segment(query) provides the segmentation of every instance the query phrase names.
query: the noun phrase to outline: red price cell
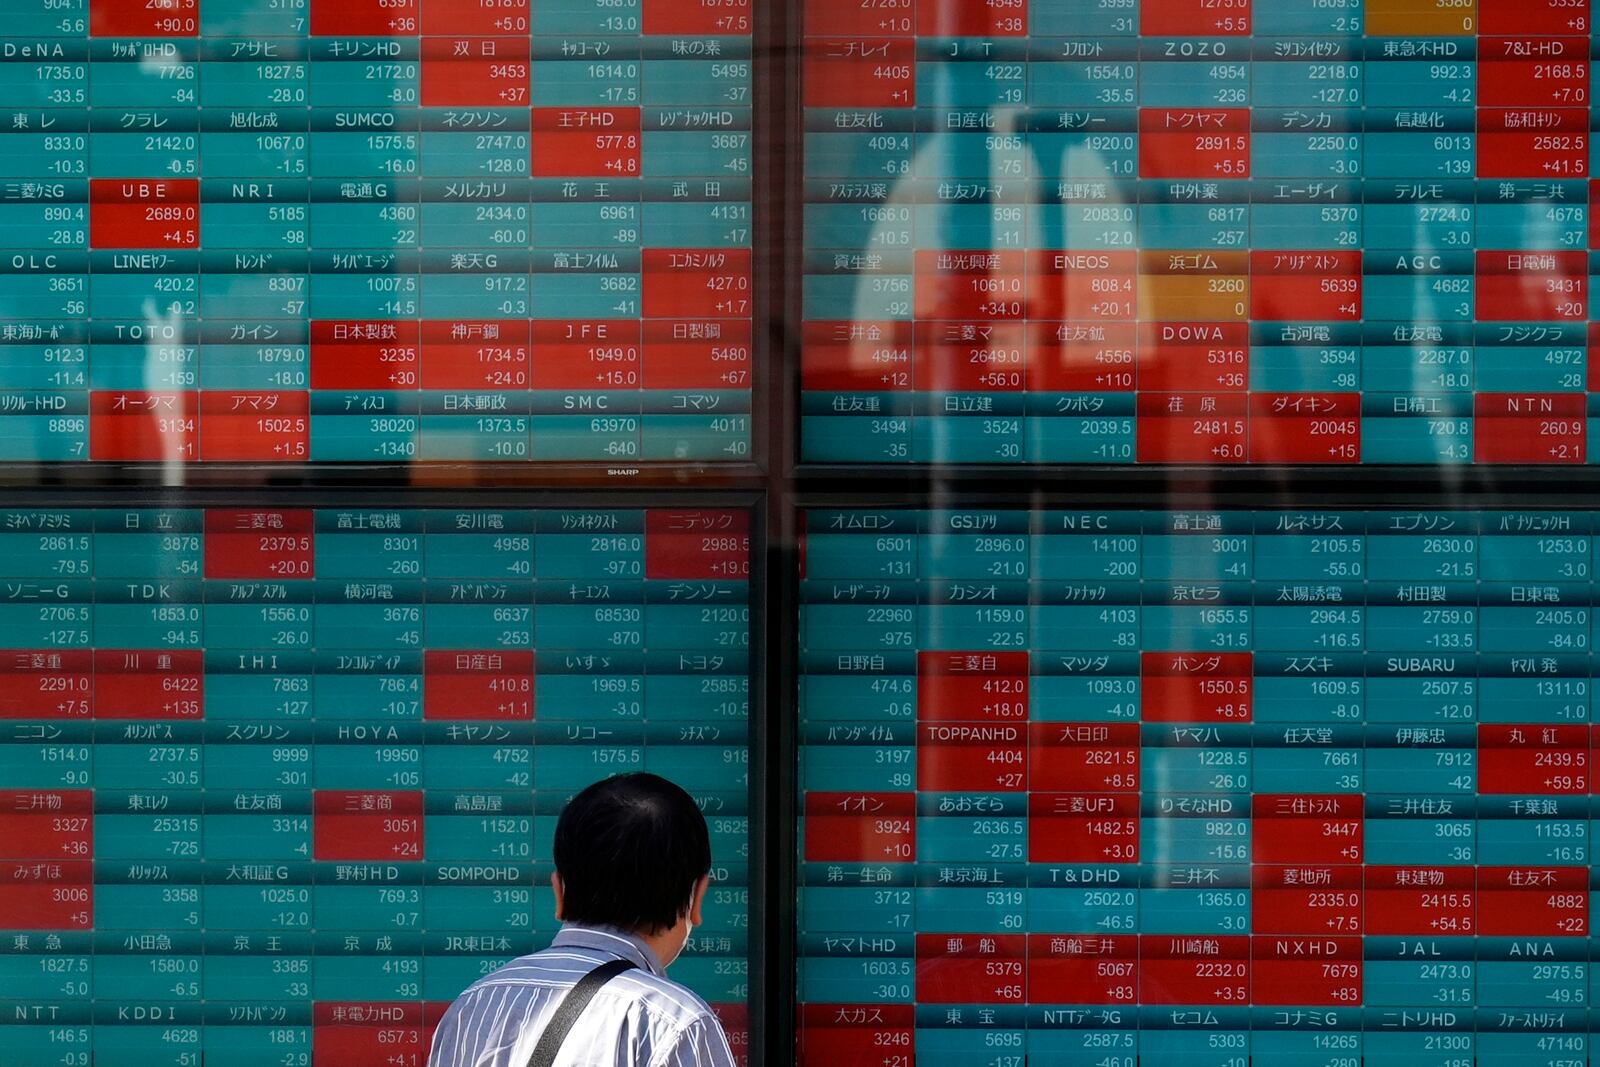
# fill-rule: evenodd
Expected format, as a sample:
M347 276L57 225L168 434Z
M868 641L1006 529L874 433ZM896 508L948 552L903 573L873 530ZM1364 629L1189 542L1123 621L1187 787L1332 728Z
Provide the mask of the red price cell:
M90 36L97 37L167 38L198 36L200 0L89 0Z
M190 461L198 458L198 418L199 394L195 392L96 391L90 394L90 453L93 460L124 461Z
M804 46L804 106L815 108L910 108L916 104L915 41L874 38L810 39Z
M830 1064L839 1067L881 1067L885 1062L911 1064L915 1031L915 1005L872 1002L857 1004L833 1003L808 1003L801 1005L797 1039L799 1062L810 1064Z
M420 32L421 0L310 0L310 33L317 36L388 36L415 35ZM458 4L436 4L432 7L463 7Z
M926 1004L1023 1004L1026 1000L1026 939L1024 935L974 934L917 934L916 1000Z
M1140 6L1140 35L1154 37L1171 36L1182 37L1227 35L1249 35L1252 24L1252 0L1145 0Z
M1522 937L1586 937L1588 932L1589 894L1589 870L1585 867L1479 867L1478 872L1478 933L1482 936Z
M735 1062L738 1067L746 1067L749 1059L749 1044L750 1026L748 1005L743 1003L713 1002L708 1003L723 1029Z
M1028 21L1028 0L917 0L917 34L926 37L1026 37Z
M0 860L63 860L88 861L93 859L93 790L25 790L21 791L0 791Z
M750 319L713 319L707 320L648 321L643 324L642 384L645 389L746 389L751 385L753 329Z
M920 722L918 728L917 779L920 790L952 792L1020 792L1027 788L1027 757L1026 730L1019 724Z
M205 707L204 675L204 653L196 649L148 650L95 649L94 654L94 717L98 719L134 719L176 721L197 721L203 718ZM151 582L136 590L139 595L159 607L163 602L161 582ZM192 607L187 614L198 618L198 607Z
M1252 1003L1260 1005L1355 1006L1361 1004L1363 987L1362 938L1351 936L1308 937L1252 937Z
M1488 795L1553 795L1586 794L1592 789L1588 729L1582 725L1532 724L1485 724L1478 727L1478 793Z
M1063 792L1127 791L1136 792L1139 787L1140 763L1140 727L1134 723L1103 724L1036 722L1029 725L1030 742L1029 759L1030 789Z
M310 394L303 392L205 392L200 396L200 459L206 461L299 462L309 455Z
M0 912L6 916L6 925L13 930L88 930L93 928L93 863L87 860L55 861L24 860L0 862Z
M1024 652L973 651L918 652L917 663L918 680L917 717L922 721L1021 722L1028 718L1029 655Z
M1476 256L1477 313L1480 319L1488 321L1578 321L1587 318L1587 258L1584 252L1556 252L1478 251Z
M750 540L749 513L740 511L708 510L672 510L656 509L646 515L646 578L651 579L682 579L731 580L748 578L750 571Z
M313 1058L315 1063L338 1064L342 1067L394 1067L398 1064L421 1064L427 1060L432 1029L424 1004L417 1002L339 1002L317 1001L313 1007Z
M1138 976L1138 939L1132 935L1067 934L1032 934L1027 937L1027 986L1031 1002L1038 1004L1134 1004L1137 998Z
M1251 930L1260 934L1360 935L1363 921L1363 878L1361 866L1355 864L1328 866L1267 866L1258 864L1252 868Z
M1586 398L1581 394L1517 394L1479 393L1474 397L1475 425L1475 460L1480 463L1555 463L1578 464L1585 462L1587 449L1586 416Z
M1251 317L1255 320L1286 321L1360 321L1362 313L1362 257L1360 252L1328 251L1258 251L1251 254Z
M910 322L872 321L813 321L803 325L801 363L802 389L809 391L864 392L909 391L915 387L914 326Z
M1249 454L1252 462L1316 464L1359 462L1361 453L1360 393L1301 394L1255 393L1250 396Z
M310 357L311 387L315 390L413 390L419 388L421 361L421 327L416 321L371 320L315 320L310 327Z
M1140 389L1167 392L1242 393L1249 388L1249 325L1245 322L1145 322L1138 325L1137 378Z
M529 101L531 70L531 41L525 37L424 38L421 45L420 94L423 106L446 107L525 107Z
M423 717L427 720L470 720L527 721L535 718L535 661L533 652L428 650L424 656L424 696Z
M1106 322L1029 322L1026 336L1027 354L1031 389L1041 392L1131 392L1137 387L1139 379L1136 360L1138 328L1134 323Z
M570 320L558 322L538 321L534 322L534 351L531 377L534 389L577 390L606 392L641 388L642 382L643 353L641 324L636 320L603 321L599 320Z
M752 34L755 0L642 0L642 32L646 35L727 36Z
M121 249L166 250L197 249L200 243L200 192L198 179L97 178L90 181L90 244L95 249ZM165 263L161 256L151 254L148 269L160 269Z
M630 178L639 176L642 157L641 108L568 108L546 107L532 109L531 164L533 177L595 177Z
M1477 66L1479 107L1570 107L1587 105L1589 83L1588 41L1586 37L1480 37L1478 41L1479 55Z
M1202 722L1209 723L1250 722L1253 716L1253 653L1177 652L1144 652L1141 657L1141 716L1144 722Z
M811 0L803 6L805 36L829 35L848 36L912 36L916 31L914 17L917 0Z
M0 719L82 719L90 716L93 705L93 653L89 650L19 650L0 655Z
M449 37L491 37L529 32L533 0L472 0L472 2L428 3L422 6L420 23L422 35Z
M806 794L804 855L807 861L880 863L909 862L915 859L916 821L915 795L907 793L818 793Z
M1139 111L1139 175L1147 179L1240 179L1250 177L1251 136L1250 131L1250 109L1244 108L1166 109L1146 108Z
M925 250L916 252L914 264L914 314L919 319L954 320L1021 320L1027 313L1026 253L1010 251L960 250Z
M1588 109L1573 107L1478 108L1477 170L1480 178L1583 179L1589 174L1589 146ZM1481 318L1482 292L1480 287L1479 300Z
M419 791L387 791L375 792L319 790L314 793L313 847L315 860L362 861L414 861L422 859L424 852L423 794Z
M1164 935L1140 935L1139 1003L1146 1004L1228 1005L1245 1006L1249 1004L1250 970L1249 938L1245 936L1210 936L1187 938Z
M1477 0L1476 6L1479 19L1479 34L1486 35L1524 34L1587 36L1591 27L1588 3L1584 0L1575 3L1571 0Z
M1367 936L1468 936L1476 934L1476 873L1473 867L1412 867L1371 865L1365 868L1365 932Z
M434 390L521 390L529 387L532 366L529 323L525 320L471 320L441 321L432 320L421 323L420 388Z
M1026 259L1026 306L1029 319L1071 320L1077 322L1132 321L1137 315L1137 254L1133 252L1095 252L1047 251L1030 253Z
M1028 387L1029 377L1026 364L1025 329L1021 323L980 322L965 323L947 322L918 326L918 342L915 347L919 389L934 392L1020 392Z
M1139 861L1140 801L1137 794L1078 794L1029 792L1028 858L1031 863L1068 863L1079 864L1134 863Z
M1258 864L1358 864L1362 862L1364 846L1364 809L1362 796L1349 794L1257 794L1252 798L1251 857Z
M1244 395L1169 393L1140 393L1136 402L1136 435L1138 459L1144 462L1225 464L1246 462L1248 447L1248 402Z
M1600 323L1591 323L1587 325L1586 338L1586 367L1587 389L1591 392L1600 392Z
M290 580L309 579L315 577L314 514L309 510L259 510L211 509L205 513L205 576L210 579L253 580Z
M708 320L747 317L751 309L752 259L749 249L660 249L644 249L642 256L643 313L646 317L672 319L699 318Z

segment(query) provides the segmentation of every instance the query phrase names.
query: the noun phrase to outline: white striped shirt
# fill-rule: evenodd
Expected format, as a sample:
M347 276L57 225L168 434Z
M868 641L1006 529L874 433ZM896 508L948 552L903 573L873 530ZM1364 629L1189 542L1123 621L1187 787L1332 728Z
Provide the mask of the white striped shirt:
M428 1067L525 1067L541 1033L569 989L590 970L621 957L636 965L602 987L578 1020L555 1059L555 1067L735 1067L723 1029L707 1004L688 989L667 979L653 952L642 940L620 929L566 924L546 951L521 957L474 983L449 1008L434 1035Z

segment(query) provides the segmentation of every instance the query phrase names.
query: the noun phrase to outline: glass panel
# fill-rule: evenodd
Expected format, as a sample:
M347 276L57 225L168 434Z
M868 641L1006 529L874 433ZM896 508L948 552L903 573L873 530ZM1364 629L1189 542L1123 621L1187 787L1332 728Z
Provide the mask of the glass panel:
M1588 464L1597 386L1590 364L1591 195L1590 18L1587 2L1483 0L803 0L803 263L800 457L809 464L1205 464Z
M689 789L709 816L715 867L704 923L671 973L712 1003L744 1048L748 990L750 512L724 508L25 508L0 513L0 969L6 1065L422 1065L442 1010L469 984L511 958L545 947L554 931L552 837L566 799L592 781L631 769L658 772Z
M0 299L1 462L246 464L462 462L595 464L748 462L751 453L752 311L752 16L751 0L699 5L665 0L149 0L14 0L0 35L0 99L5 109L0 220L7 234Z

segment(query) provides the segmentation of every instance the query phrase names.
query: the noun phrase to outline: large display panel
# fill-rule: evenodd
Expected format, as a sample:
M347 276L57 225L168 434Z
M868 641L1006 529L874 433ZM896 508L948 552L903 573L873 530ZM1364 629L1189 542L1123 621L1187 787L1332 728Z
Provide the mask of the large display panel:
M798 980L799 1061L803 1066L1130 1067L1135 1064L1431 1067L1591 1063L1597 989L1591 915L1594 904L1595 578L1598 513L1554 510L1106 510L1071 506L1058 510L810 510L801 547Z
M802 0L803 332L801 459L816 464L1582 464L1593 461L1600 387L1591 341L1593 115L1591 5L1581 0Z
M752 317L752 0L11 0L0 33L0 215L7 255L0 257L0 461L226 463L469 461L746 463L751 453Z
M672 973L714 1004L743 1056L750 980L750 605L752 511L722 507L475 506L171 507L147 500L142 507L9 507L0 513L0 1056L6 1067L419 1067L442 1010L465 986L509 958L544 947L554 932L551 839L564 800L597 778L641 768L670 777L694 793L710 820L716 876L704 918Z

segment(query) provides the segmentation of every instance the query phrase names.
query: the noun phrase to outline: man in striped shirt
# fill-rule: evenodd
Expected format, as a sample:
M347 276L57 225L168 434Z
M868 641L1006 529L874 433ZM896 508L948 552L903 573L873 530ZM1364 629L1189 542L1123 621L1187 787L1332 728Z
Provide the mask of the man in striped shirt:
M556 916L565 923L548 950L519 958L474 983L451 1005L435 1033L428 1067L526 1067L541 1034L570 989L591 970L621 959L634 965L601 986L556 1054L555 1067L733 1067L734 1061L722 1028L706 1003L663 973L685 947L694 925L700 924L711 864L708 826L691 797L678 786L652 774L631 774L600 781L573 797L558 821L554 843Z

